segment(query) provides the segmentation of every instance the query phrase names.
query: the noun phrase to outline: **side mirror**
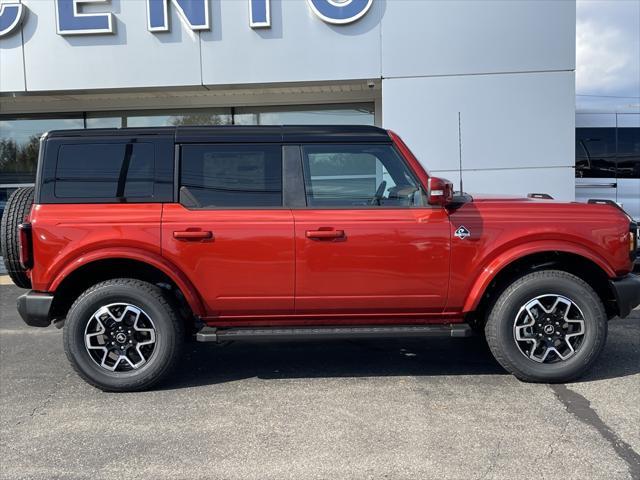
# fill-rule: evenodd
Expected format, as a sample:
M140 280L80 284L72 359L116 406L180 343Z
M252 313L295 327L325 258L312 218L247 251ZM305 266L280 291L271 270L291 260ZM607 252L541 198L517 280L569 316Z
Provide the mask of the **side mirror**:
M453 198L453 184L448 180L436 177L429 177L428 181L427 202L430 205L446 206L452 202Z

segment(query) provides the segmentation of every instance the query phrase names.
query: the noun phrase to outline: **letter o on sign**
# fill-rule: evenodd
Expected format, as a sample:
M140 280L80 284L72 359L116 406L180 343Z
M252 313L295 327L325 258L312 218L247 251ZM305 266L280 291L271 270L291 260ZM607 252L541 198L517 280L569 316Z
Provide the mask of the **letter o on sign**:
M373 0L307 0L313 12L325 22L333 24L348 24L356 21L366 14L371 7Z

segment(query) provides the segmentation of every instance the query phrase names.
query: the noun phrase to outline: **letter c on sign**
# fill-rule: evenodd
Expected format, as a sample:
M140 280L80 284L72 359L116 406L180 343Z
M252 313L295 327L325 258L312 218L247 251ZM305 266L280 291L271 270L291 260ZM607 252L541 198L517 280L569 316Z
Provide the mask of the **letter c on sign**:
M325 22L333 24L346 24L354 22L366 14L369 10L374 0L307 0L313 12Z
M0 2L0 37L7 35L13 32L16 28L23 20L26 9L22 3L8 3Z

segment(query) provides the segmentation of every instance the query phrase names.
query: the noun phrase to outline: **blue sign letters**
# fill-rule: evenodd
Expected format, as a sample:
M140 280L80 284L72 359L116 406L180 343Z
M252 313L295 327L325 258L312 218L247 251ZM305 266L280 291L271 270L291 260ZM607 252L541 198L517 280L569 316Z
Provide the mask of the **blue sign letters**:
M61 35L74 35L104 33L113 33L113 13L81 13L81 4L92 3L107 3L111 0L55 0L55 5L57 24L57 33Z
M55 2L56 30L59 35L74 35L108 33L114 33L115 22L113 12L86 13L82 11L83 4L108 4L112 0L49 0ZM151 32L165 32L170 30L169 21L169 4L173 5L184 25L192 30L210 30L210 0L146 0L147 14L147 29ZM347 24L357 21L369 11L374 0L306 0L312 11L323 21L333 24ZM0 0L0 37L18 31L28 8L18 0ZM251 28L271 28L271 0L247 0L249 8L249 24Z
M193 30L207 30L210 28L209 11L209 0L171 0L171 2L176 8L180 18L186 25ZM169 23L168 4L169 0L147 0L147 27L149 31L156 32L169 31Z
M346 0L340 3L335 0L307 0L314 13L324 21L333 24L345 24L354 22L366 14L372 5L373 0Z
M253 28L267 27L267 28L271 26L270 9L270 0L249 0L250 12L250 27Z
M22 22L26 8L20 3L4 3L0 5L0 37L8 34L14 31Z

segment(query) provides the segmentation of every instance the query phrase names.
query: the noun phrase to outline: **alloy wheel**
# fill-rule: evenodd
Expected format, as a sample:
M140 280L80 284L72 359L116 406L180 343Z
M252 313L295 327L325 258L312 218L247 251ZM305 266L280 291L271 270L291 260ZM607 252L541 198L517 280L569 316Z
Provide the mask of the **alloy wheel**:
M124 372L136 370L148 363L155 351L157 336L155 326L150 316L137 306L126 303L114 303L100 307L90 318L85 329L85 346L90 357L98 366L112 372Z
M556 294L549 294L539 296L528 301L519 310L514 321L513 331L514 339L521 353L528 358L539 363L556 363L566 360L575 355L584 339L585 333L585 326L584 315L578 306L571 300L564 296Z

